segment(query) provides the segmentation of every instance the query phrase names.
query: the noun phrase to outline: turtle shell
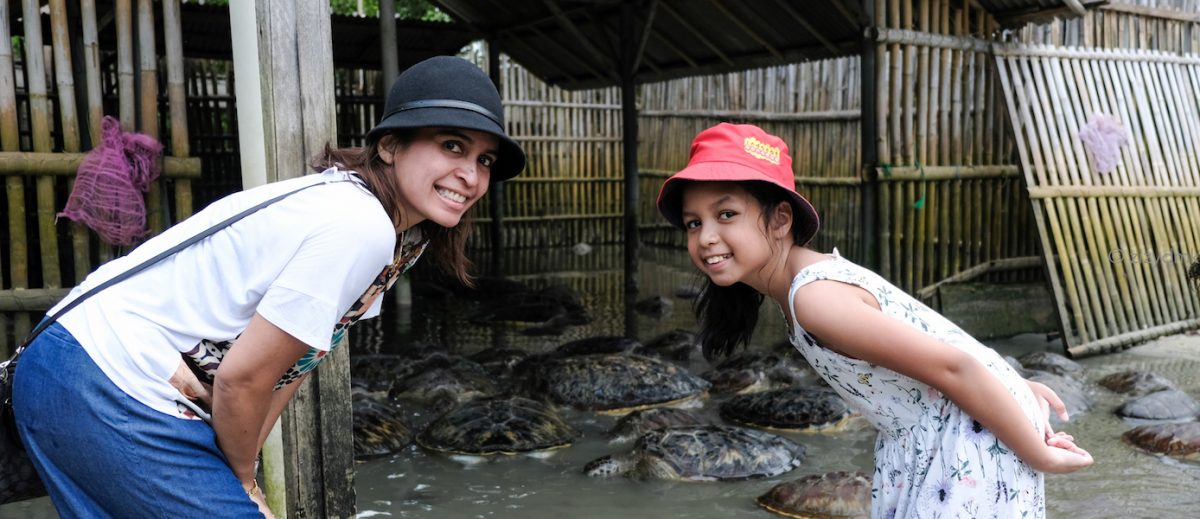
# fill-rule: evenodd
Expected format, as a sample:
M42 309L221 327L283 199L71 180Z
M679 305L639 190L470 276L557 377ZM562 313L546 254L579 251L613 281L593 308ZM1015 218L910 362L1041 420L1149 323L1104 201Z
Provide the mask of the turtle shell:
M530 384L534 394L542 395L556 403L604 413L621 414L635 410L674 404L703 395L709 387L709 383L672 364L655 359L634 355L581 355L552 359L532 365L532 378Z
M1185 423L1174 423L1143 425L1125 432L1121 437L1127 442L1136 447L1153 453L1188 459L1200 459L1200 422L1187 422Z
M413 434L404 420L401 412L386 402L357 393L352 400L352 416L353 446L356 459L365 459L390 454L403 448L411 443Z
M723 419L752 426L788 430L813 430L832 429L841 426L853 413L842 398L834 390L823 387L796 387L743 395L733 397L721 404L719 413Z
M1174 384L1170 381L1153 372L1129 370L1111 374L1104 377L1098 381L1100 385L1114 392L1136 396L1144 395L1166 389L1174 389Z
M1195 417L1200 411L1200 404L1188 394L1176 389L1167 389L1136 398L1125 403L1117 410L1117 414L1124 417L1152 420L1172 420Z
M620 419L605 435L613 442L629 441L637 438L649 431L672 427L706 425L708 421L687 410L672 408L653 408L631 412Z
M714 425L689 427L674 427L647 432L639 439L630 455L636 458L653 458L669 466L677 479L692 480L732 480L774 476L793 470L803 462L805 455L804 446L772 433L745 428ZM630 475L634 477L649 476L635 469ZM637 467L646 467L646 463L638 463Z
M444 414L430 423L416 439L420 446L433 451L480 456L495 455L509 455L556 449L570 445L579 435L553 408L543 403L521 397L509 397L469 402Z
M793 481L778 484L756 499L757 503L768 511L790 517L812 519L866 519L870 518L872 483L871 477L861 472L838 471L822 474L809 475Z
M1062 376L1077 378L1082 375L1084 370L1082 366L1062 355L1049 352L1032 352L1022 356L1018 359L1025 368L1031 370L1043 371L1056 374Z

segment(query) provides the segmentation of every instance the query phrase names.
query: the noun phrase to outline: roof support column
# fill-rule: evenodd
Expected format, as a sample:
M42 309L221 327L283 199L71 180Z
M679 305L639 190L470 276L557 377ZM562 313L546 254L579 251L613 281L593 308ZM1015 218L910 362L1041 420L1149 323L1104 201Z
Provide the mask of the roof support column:
M622 115L624 182L624 202L625 304L625 336L632 338L637 338L637 316L634 308L638 295L638 253L640 244L637 221L638 199L638 152L637 148L638 126L635 85L636 72L634 68L638 46L635 24L637 5L633 0L626 0L621 4L619 29L620 35L620 67Z
M856 259L876 271L881 267L878 253L879 239L877 235L879 214L876 166L879 161L879 140L877 90L879 88L877 68L879 53L879 47L872 36L876 27L877 0L861 0L862 11L868 28L861 35L860 50L861 54L860 71L860 124L861 168L859 173L863 180L861 187L860 221L862 226L860 230L862 258Z
M503 228L504 182L495 182L490 187L488 193L489 198L490 222L489 231L491 250L491 265L494 276L504 276L503 249ZM493 37L486 40L487 52L487 73L503 99L504 95L503 86L501 79L499 39Z

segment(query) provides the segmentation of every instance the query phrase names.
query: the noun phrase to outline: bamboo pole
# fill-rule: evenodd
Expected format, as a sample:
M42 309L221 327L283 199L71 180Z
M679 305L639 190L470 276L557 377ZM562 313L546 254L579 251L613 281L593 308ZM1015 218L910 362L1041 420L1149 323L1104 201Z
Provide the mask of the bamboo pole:
M182 29L179 0L163 0L163 33L165 44L165 60L167 68L167 85L171 132L171 155L178 157L186 157L190 154L188 135L186 97L184 81L184 59L182 47ZM191 215L193 209L192 188L190 181L186 179L179 179L174 184L176 221L182 220Z
M26 288L28 284L28 255L24 216L24 180L18 176L5 176L8 213L9 260L8 269L12 288ZM17 151L20 145L14 71L15 70L12 45L0 45L0 151ZM9 10L10 6L9 2L0 2L0 19L5 20L0 25L0 42L11 42L11 37L8 21L12 19Z
M23 0L25 39L25 65L33 149L38 152L49 152L52 148L50 131L51 114L47 88L44 50L40 20L40 6L38 0ZM55 210L54 181L51 176L36 179L38 235L38 240L41 256L43 285L47 288L62 287L59 269L59 255L55 222ZM24 207L23 201L18 207Z
M138 69L140 101L139 120L138 124L140 132L155 139L159 138L158 88L157 59L154 6L152 0L138 0L137 9L137 24L139 65ZM151 185L146 196L147 225L152 233L157 234L165 228L168 220L161 189L161 181L155 181Z

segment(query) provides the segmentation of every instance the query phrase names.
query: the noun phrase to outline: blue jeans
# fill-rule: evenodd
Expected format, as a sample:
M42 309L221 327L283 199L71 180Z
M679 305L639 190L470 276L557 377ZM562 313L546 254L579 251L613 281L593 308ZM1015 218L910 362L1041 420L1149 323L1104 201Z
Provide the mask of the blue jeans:
M205 422L168 416L137 401L114 385L65 328L56 323L44 330L21 357L14 380L13 403L20 436L61 517L101 518L262 517L257 507L248 497L218 447L213 429Z

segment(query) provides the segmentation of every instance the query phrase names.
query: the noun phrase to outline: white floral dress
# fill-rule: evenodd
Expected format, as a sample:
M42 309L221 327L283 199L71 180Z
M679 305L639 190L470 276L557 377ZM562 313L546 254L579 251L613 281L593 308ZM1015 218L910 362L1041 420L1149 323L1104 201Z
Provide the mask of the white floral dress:
M986 429L937 390L921 382L882 367L847 357L822 346L796 323L790 337L791 342L834 389L878 429L872 496L872 518L1042 518L1045 509L1042 474L1028 466ZM1039 406L1025 382L995 351L978 342L953 323L872 272L840 257L835 249L833 259L808 266L794 277L789 293L789 306L794 306L795 290L816 280L833 280L861 287L875 296L883 312L974 356L1005 384L1036 428L1043 433L1043 423L1038 418Z

